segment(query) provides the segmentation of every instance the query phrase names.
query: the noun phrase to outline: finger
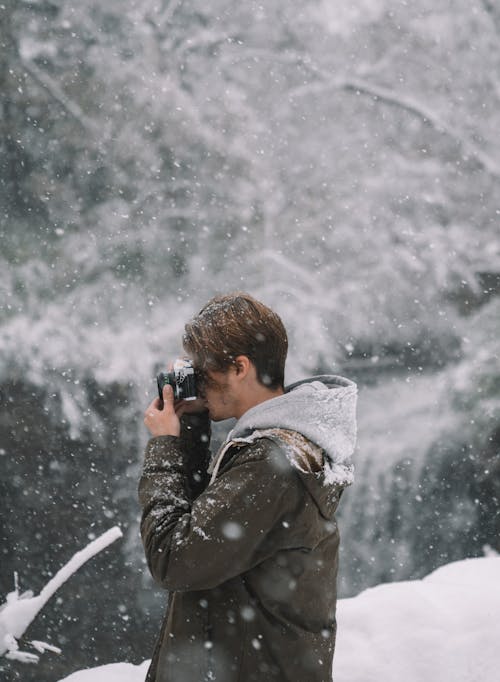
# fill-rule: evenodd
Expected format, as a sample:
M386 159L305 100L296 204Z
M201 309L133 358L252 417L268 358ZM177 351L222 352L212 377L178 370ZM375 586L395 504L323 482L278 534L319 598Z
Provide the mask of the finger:
M172 386L168 384L165 384L162 392L164 404L164 408L174 410L174 394Z

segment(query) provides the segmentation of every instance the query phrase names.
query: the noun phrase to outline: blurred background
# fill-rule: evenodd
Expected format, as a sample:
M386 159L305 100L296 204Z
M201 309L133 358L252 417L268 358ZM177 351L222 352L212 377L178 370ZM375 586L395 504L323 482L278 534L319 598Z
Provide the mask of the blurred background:
M14 587L13 571L18 571L22 589L40 590L52 574L78 549L112 525L120 524L126 536L75 574L32 625L27 636L63 647L62 656L46 654L37 668L0 661L1 680L56 680L77 669L118 660L139 662L151 655L166 596L154 590L142 557L136 487L146 438L141 414L156 392L154 373L179 352L183 324L215 293L245 289L277 310L290 332L289 382L316 373L345 374L359 383L359 433L356 483L343 497L339 519L342 534L341 597L347 597L380 582L417 578L450 561L500 551L500 7L489 0L358 0L320 0L251 2L183 0L1 0L0 15L0 602Z

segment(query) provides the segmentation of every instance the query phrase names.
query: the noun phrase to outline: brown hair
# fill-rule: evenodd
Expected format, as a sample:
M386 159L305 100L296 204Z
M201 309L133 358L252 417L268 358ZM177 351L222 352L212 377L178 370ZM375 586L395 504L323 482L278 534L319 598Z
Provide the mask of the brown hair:
M264 385L273 389L284 385L284 369L288 346L287 333L279 316L269 308L246 293L237 292L212 298L192 320L185 325L183 344L185 351L191 355L195 366L199 370L226 371L238 355L247 356L256 368L258 380Z

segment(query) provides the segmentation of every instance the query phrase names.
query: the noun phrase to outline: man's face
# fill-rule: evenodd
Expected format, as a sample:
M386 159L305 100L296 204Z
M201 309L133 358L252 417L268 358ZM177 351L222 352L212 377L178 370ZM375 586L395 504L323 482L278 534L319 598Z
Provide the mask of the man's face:
M225 372L207 370L203 372L202 391L202 396L209 413L210 420L219 421L237 416L238 412L239 384L235 381L236 369L232 366Z

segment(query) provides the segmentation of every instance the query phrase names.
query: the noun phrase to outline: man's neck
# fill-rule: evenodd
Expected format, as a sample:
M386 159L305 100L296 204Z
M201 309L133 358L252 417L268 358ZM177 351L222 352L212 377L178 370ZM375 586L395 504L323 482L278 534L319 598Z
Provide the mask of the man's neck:
M266 401L284 394L284 389L280 387L273 389L268 388L259 384L250 392L245 393L245 395L241 397L235 417L238 419L250 409Z

